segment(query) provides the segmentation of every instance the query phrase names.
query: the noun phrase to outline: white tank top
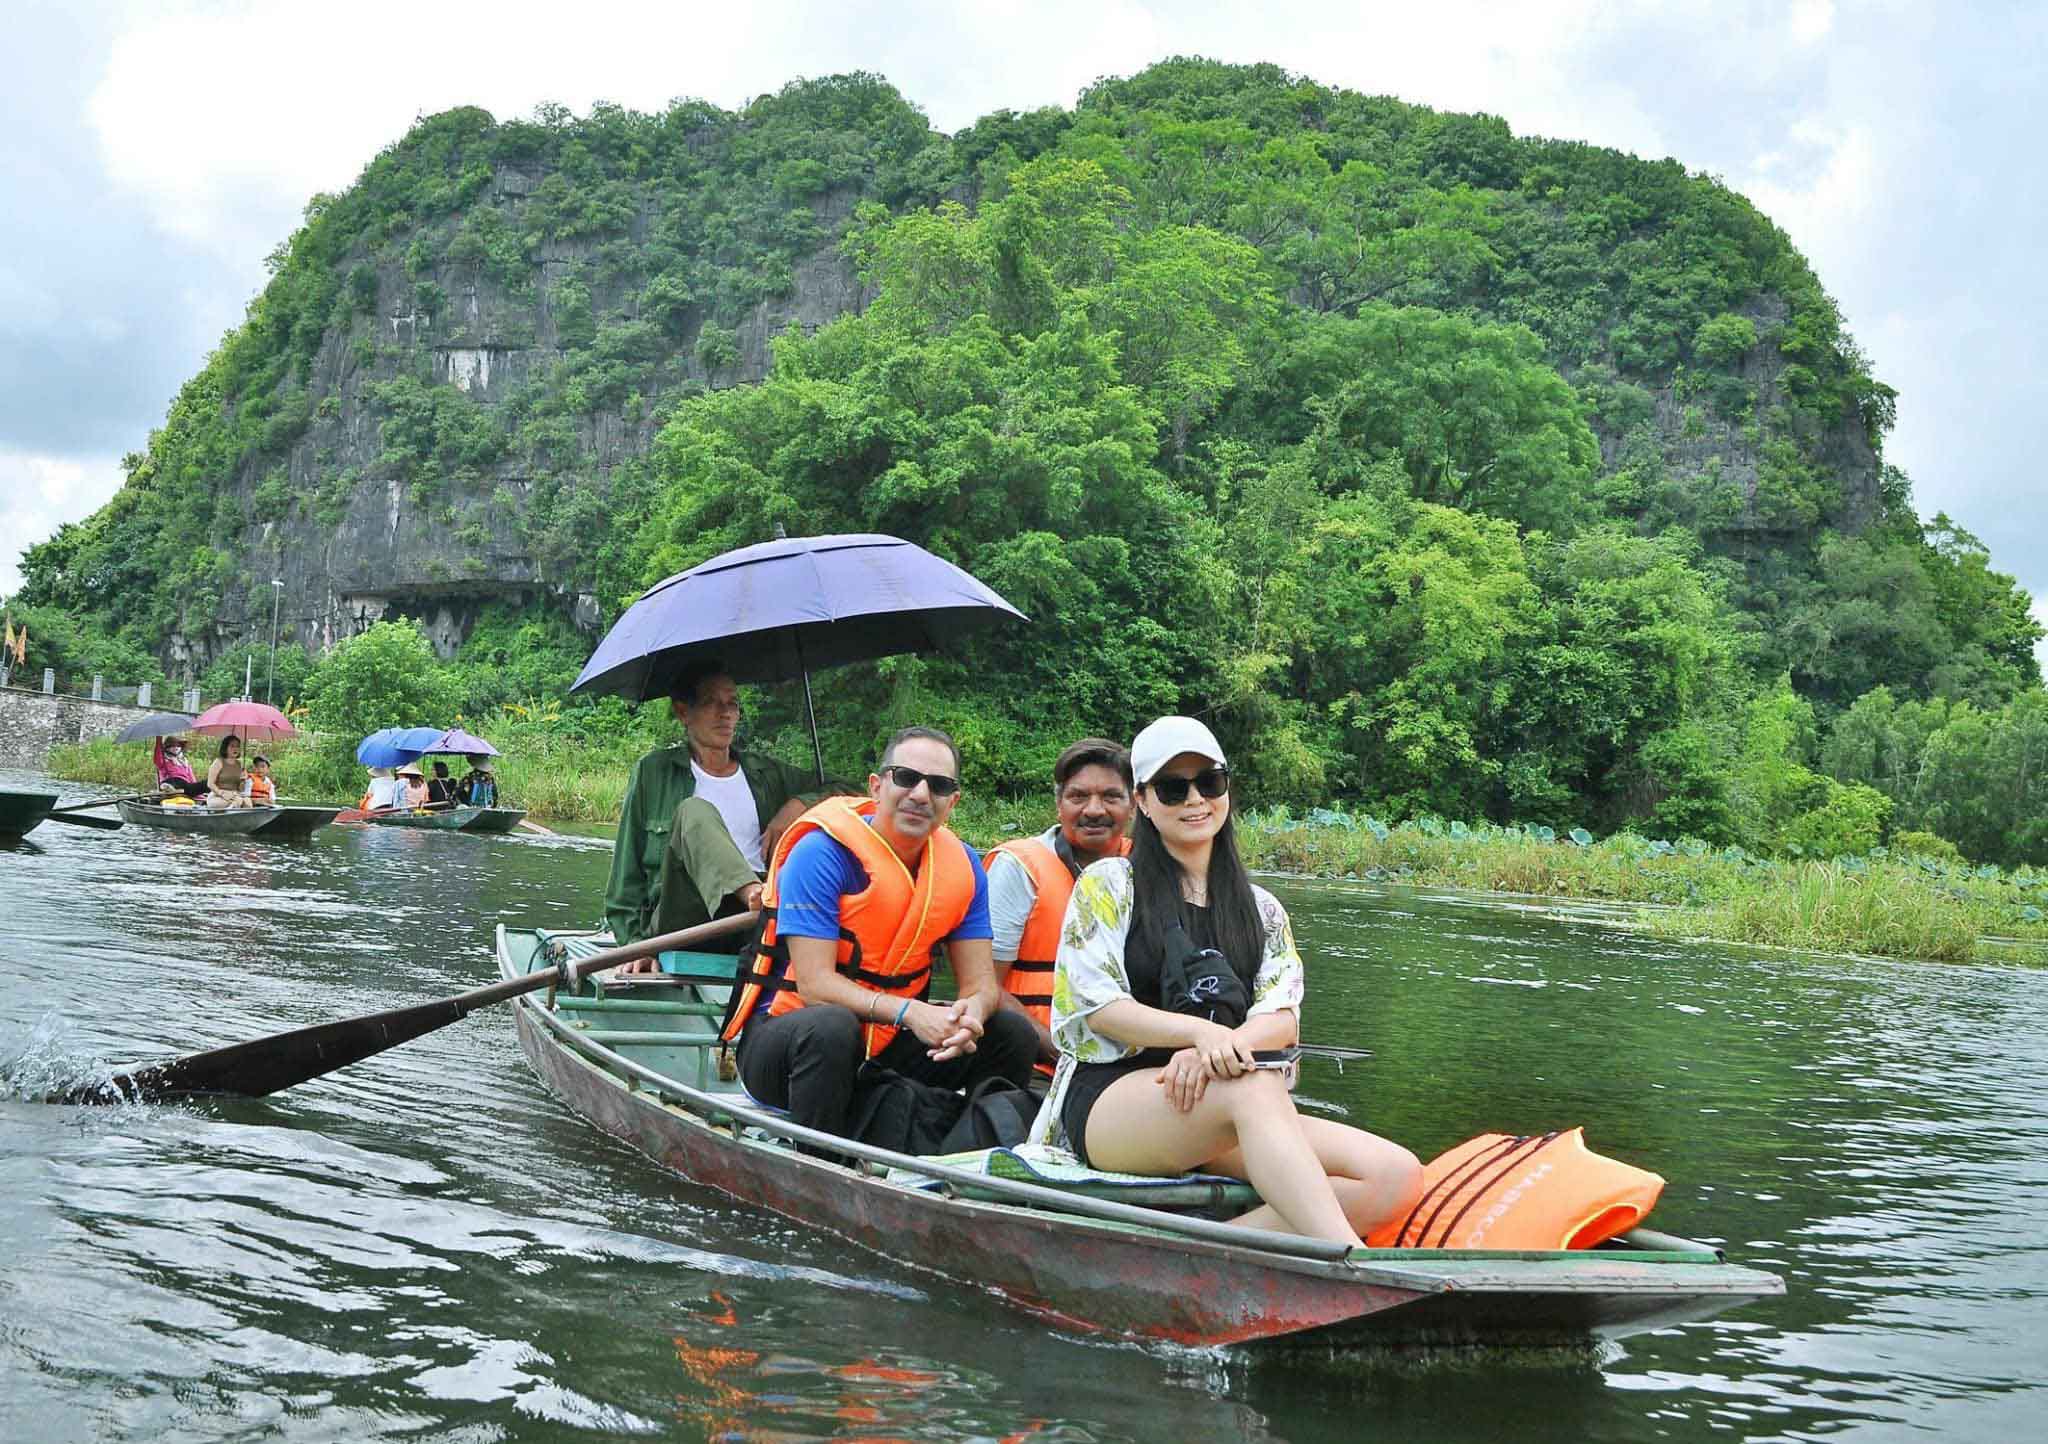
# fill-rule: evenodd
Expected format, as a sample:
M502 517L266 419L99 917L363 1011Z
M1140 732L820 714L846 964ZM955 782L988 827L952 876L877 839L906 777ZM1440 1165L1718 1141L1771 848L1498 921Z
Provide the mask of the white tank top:
M695 795L713 804L717 809L742 856L757 875L766 871L762 848L762 829L757 806L748 785L743 767L737 769L728 777L716 777L708 773L692 759L691 765L695 780Z

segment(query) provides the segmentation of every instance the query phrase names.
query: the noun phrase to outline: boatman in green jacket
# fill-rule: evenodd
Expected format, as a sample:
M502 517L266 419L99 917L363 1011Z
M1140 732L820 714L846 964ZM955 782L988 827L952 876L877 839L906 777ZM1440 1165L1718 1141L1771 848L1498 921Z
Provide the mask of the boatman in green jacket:
M736 685L720 663L710 661L678 677L670 704L687 735L683 743L649 753L636 764L625 797L605 899L606 920L621 945L756 907L773 844L790 822L828 795L852 790L835 784L820 788L809 774L767 756L743 756L733 745L741 713ZM628 970L649 971L658 965L648 959ZM735 952L741 939L731 938L721 946Z

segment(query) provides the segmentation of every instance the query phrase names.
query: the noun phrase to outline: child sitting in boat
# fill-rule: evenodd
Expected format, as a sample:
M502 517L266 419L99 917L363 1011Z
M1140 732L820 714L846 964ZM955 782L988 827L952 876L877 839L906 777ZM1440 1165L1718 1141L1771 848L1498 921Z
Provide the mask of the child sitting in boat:
M276 793L270 774L271 763L267 757L259 755L252 759L245 785L245 796L251 806L265 807L276 805Z
M1304 977L1285 911L1271 894L1251 884L1235 847L1227 759L1208 727L1190 717L1166 717L1140 731L1130 750L1139 806L1130 856L1098 860L1081 874L1066 912L1055 968L1051 1026L1062 1057L1034 1130L1034 1142L1064 1142L1092 1168L1140 1174L1221 1173L1250 1180L1265 1202L1236 1223L1358 1244L1373 1227L1410 1209L1422 1189L1422 1168L1410 1151L1371 1133L1297 1111L1284 1074L1253 1056L1297 1045Z

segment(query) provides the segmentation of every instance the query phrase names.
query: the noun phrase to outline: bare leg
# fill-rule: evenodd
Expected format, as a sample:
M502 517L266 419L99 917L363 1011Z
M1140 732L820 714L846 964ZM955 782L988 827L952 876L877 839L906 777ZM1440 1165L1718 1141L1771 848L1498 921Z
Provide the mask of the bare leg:
M1305 1117L1296 1112L1294 1120L1324 1169L1352 1228L1362 1237L1383 1222L1407 1213L1421 1194L1423 1175L1420 1163L1408 1149L1360 1129L1325 1119ZM1272 1205L1264 1205L1232 1221L1247 1227L1282 1228L1286 1226ZM1234 1149L1205 1165L1211 1171L1248 1179L1242 1154Z
M1301 1127L1291 1098L1277 1073L1256 1071L1236 1079L1214 1080L1193 1108L1183 1113L1169 1102L1152 1069L1118 1078L1098 1099L1087 1122L1086 1149L1090 1161L1105 1169L1146 1174L1175 1174L1231 1155L1271 1208L1276 1228L1357 1245L1361 1240L1323 1165Z

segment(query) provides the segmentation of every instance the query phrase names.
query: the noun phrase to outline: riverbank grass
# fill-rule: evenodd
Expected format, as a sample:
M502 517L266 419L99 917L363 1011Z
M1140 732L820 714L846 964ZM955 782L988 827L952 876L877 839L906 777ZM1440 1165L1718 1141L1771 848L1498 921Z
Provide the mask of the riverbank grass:
M1630 924L1654 935L1933 961L1993 961L2048 965L2048 873L1874 853L1831 860L1762 858L1736 847L1717 849L1691 839L1675 843L1621 834L1597 841L1581 831L1560 837L1546 828L1475 826L1424 819L1391 827L1372 819L1320 808L1304 820L1279 811L1245 813L1240 833L1248 864L1260 870L1638 905Z

